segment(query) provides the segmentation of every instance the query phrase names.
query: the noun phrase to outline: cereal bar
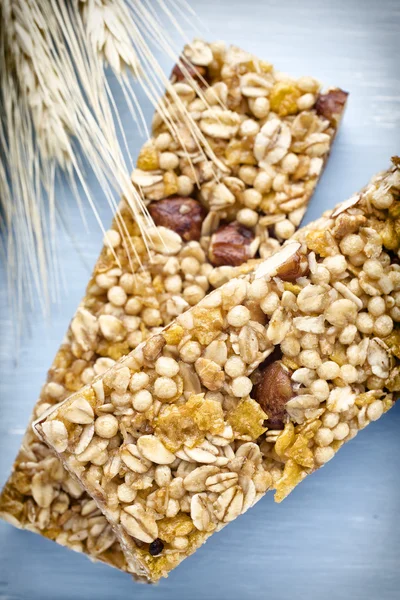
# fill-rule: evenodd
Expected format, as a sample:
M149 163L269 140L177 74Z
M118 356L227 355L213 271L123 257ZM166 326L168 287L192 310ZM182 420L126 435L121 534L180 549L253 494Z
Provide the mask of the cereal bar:
M296 234L294 238L250 272L224 284L90 383L36 422L36 431L56 452L72 475L81 483L114 528L132 572L151 581L164 576L210 536L252 506L268 490L276 489L275 500L282 501L305 477L332 459L341 446L392 406L400 389L400 264L400 159L394 159L393 168L373 179L366 189Z
M179 111L168 96L163 105L175 121L177 136L173 139L157 113L153 125L153 136L140 153L131 181L141 190L156 226L147 230L153 243L148 257L145 243L125 201L121 203L119 214L108 234L85 296L72 321L64 341L55 358L33 414L36 419L48 408L92 381L158 329L201 300L209 290L227 280L241 264L252 258L265 258L293 233L299 224L328 154L348 95L337 88L321 94L319 82L309 77L290 79L273 69L272 65L236 48L227 48L221 43L207 44L198 40L185 49L185 63L175 67L172 74L175 90L204 134L204 144L199 148L188 124L180 122ZM123 556L114 541L114 534L94 503L65 471L47 447L34 436L29 427L10 477L0 499L0 515L17 526L34 531L71 548L124 568ZM193 87L184 80L185 64L198 84Z

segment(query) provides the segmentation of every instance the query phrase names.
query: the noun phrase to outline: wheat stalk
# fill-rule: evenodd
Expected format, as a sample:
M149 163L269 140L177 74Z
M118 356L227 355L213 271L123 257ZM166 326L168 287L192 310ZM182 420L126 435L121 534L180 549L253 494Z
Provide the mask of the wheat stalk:
M0 41L0 66L2 74L2 104L6 106L0 130L0 139L7 166L0 171L0 188L4 219L2 226L8 231L4 251L9 267L9 285L18 295L18 323L25 310L24 298L37 295L45 312L49 303L49 289L59 275L56 261L55 236L57 211L61 208L54 200L54 179L59 166L67 172L77 202L82 205L77 181L102 228L95 201L86 185L80 155L90 165L113 211L118 211L113 192L125 196L146 238L146 226L150 220L140 196L131 184L130 175L116 134L123 132L114 101L106 80L105 71L107 63L117 76L134 119L138 122L144 121L128 73L138 78L151 102L156 106L174 135L178 135L174 120L169 113L168 102L158 103L164 86L170 91L200 148L207 145L196 124L191 119L160 68L151 48L151 41L175 60L177 56L171 41L163 31L162 22L151 7L138 1L76 0L66 4L61 0L3 0L0 9L2 35ZM158 11L173 22L173 1L168 7L165 0L157 0Z

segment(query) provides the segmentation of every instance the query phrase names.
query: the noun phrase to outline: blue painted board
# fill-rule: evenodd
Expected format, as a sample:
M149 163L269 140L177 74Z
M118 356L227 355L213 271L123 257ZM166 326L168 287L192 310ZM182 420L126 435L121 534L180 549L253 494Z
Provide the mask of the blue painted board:
M400 596L400 476L396 461L400 451L400 405L341 450L337 457L323 469L305 481L282 505L275 505L271 495L216 536L157 587L134 585L128 576L101 564L92 565L89 561L34 534L19 531L0 521L0 600L114 600L133 597L137 600L214 600L268 598L272 600L398 600ZM334 1L292 0L189 0L204 24L199 26L204 38L228 40L273 62L282 70L298 75L309 74L351 92L348 109L327 168L311 204L306 222L363 186L374 172L387 166L389 157L400 152L400 64L399 60L400 8L399 0L338 0ZM66 194L67 226L74 235L74 244L65 236L61 241L61 264L67 284L50 325L37 317L32 319L31 334L24 339L17 365L14 360L11 325L7 317L4 282L0 287L0 486L5 482L34 403L51 362L84 289L101 245L101 234L88 211L89 233L85 231L73 199ZM122 117L132 155L136 155L142 143L123 108ZM99 189L96 194L104 221L112 219ZM140 94L149 123L152 109ZM172 64L161 57L167 73Z

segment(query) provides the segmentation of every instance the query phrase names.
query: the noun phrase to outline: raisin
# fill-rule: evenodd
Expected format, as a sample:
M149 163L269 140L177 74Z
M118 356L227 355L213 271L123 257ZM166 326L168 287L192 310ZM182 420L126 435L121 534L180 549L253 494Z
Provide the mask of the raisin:
M149 552L152 556L156 556L160 555L164 548L164 544L161 539L157 538L149 545Z

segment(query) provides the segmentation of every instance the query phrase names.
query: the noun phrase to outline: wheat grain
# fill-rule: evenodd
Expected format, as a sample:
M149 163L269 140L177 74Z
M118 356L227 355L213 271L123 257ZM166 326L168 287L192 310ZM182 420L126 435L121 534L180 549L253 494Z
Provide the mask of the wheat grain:
M118 75L126 68L130 69L136 76L140 68L138 57L130 41L130 37L128 28L128 24L122 17L121 11L118 10L118 4L104 0L80 0L83 21L85 25L89 40L98 56L100 60L105 60Z

